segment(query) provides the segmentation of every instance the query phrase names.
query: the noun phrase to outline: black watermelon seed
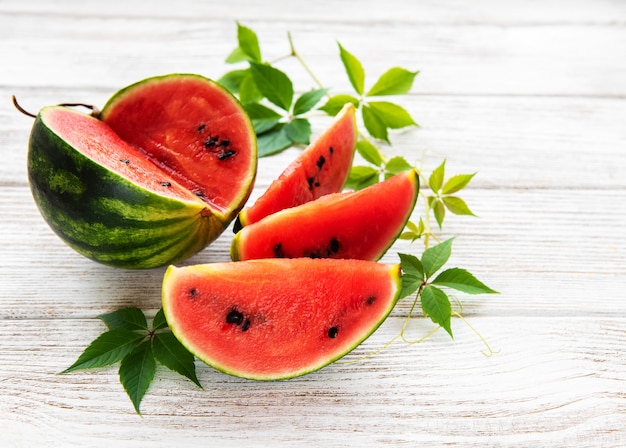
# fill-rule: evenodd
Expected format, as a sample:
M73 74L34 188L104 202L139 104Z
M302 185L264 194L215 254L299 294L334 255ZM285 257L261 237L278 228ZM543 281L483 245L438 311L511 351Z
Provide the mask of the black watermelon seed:
M329 338L336 338L338 334L338 328L333 326L333 327L330 328L327 333Z
M189 294L188 292L190 298L194 299L196 298L198 294L198 290L195 288L191 288L193 289L189 290Z
M204 192L200 190L196 190L192 192L194 193L194 194L199 197L204 197Z
M319 187L321 185L319 181L316 181L314 184L315 187Z
M334 152L334 150L332 146L330 147L329 148L329 153L332 155Z
M125 164L129 164L131 162L127 159L120 159L120 163L121 162Z
M206 148L210 148L214 147L219 139L216 137L211 137L205 141L204 145Z
M244 318L242 313L235 308L233 308L226 317L226 322L230 324L240 325L243 321Z
M248 330L250 326L250 320L248 319L246 319L243 323L241 330L241 331L245 331L244 332Z
M274 246L273 251L276 258L284 258L285 256L285 254L282 247L282 243L279 243Z
M376 297L375 296L371 296L367 298L365 302L366 305L371 306L376 301Z
M230 145L230 140L226 139L223 139L219 144L219 146L226 147Z
M312 190L314 182L315 182L315 178L313 177L309 177L308 179L307 177L308 187L309 185L309 190Z
M236 154L236 151L232 150L227 150L218 154L218 160L223 160L227 159Z
M310 258L314 259L321 258L321 255L319 251L315 252L310 252L307 256Z
M171 185L171 183L169 182L161 182L161 184L160 182L161 186L166 187L170 187Z
M325 158L322 156L321 155L318 161L317 160L317 165L320 170L323 166L325 162Z
M330 249L333 253L337 253L338 252L340 248L340 244L337 238L332 238L330 242Z
M206 124L200 124L202 125L198 126L197 131L199 133L203 132L206 127Z

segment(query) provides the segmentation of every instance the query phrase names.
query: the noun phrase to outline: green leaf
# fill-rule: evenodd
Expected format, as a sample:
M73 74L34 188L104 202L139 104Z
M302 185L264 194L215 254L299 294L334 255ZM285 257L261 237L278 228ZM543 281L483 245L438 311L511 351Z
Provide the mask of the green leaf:
M363 122L365 127L371 136L384 141L389 142L387 126L384 122L376 113L372 108L364 104L362 107L362 112Z
M378 167L382 166L383 157L377 147L367 140L359 140L356 145L357 152L368 162Z
M379 179L380 173L377 169L369 166L353 166L349 174L348 179L346 182L346 188L351 188L355 190L359 190L371 185L378 183Z
M270 130L258 136L257 141L259 158L279 153L289 147L293 144L287 133L285 125L281 123Z
M230 71L225 74L219 78L217 82L229 90L230 92L235 94L239 92L240 86L244 77L250 73L249 69L243 69L237 70Z
M442 228L443 222L445 218L446 211L444 203L440 199L436 198L431 205L433 212L435 218L440 229Z
M307 112L314 108L320 101L324 96L329 89L314 89L304 93L299 97L297 99L294 105L293 111L293 115L297 116Z
M368 102L369 106L384 124L389 128L394 129L398 129L410 126L417 126L417 124L406 110L402 107L390 102L376 101L378 102Z
M395 67L390 69L381 76L368 92L366 96L374 96L397 95L405 94L409 92L412 86L414 79L418 72L412 72L400 67Z
M254 62L261 62L261 53L257 34L251 29L237 22L237 36L239 47L238 47L245 56L245 59Z
M413 169L413 167L406 159L401 156L395 156L388 160L385 166L385 177L388 178L400 173L406 171Z
M351 84L355 90L360 95L362 95L364 91L365 72L361 63L356 57L345 49L342 45L338 43L340 51L340 57L342 61Z
M472 274L465 269L457 268L450 268L440 273L431 283L461 291L470 294L497 294L498 292L490 288L480 281Z
M91 343L83 352L74 364L61 373L65 373L78 370L102 367L113 364L121 360L135 348L143 338L147 335L132 331L123 329L113 329L102 334Z
M249 103L243 105L253 125L256 134L259 135L275 127L279 122L282 117L278 112L259 103Z
M169 327L165 317L163 309L161 308L156 314L153 320L152 327L152 331L162 329Z
M451 248L454 237L425 250L422 256L422 263L427 280L442 267L449 259L451 255Z
M457 192L466 187L476 173L472 174L464 174L456 175L450 178L444 185L442 191L443 194L452 194Z
M430 318L434 323L439 325L445 329L451 337L453 337L450 323L451 319L451 306L450 301L446 293L440 289L430 285L426 285L422 290L421 295L421 301L423 313Z
M156 333L152 342L152 348L154 356L158 362L171 370L176 372L186 377L196 384L198 387L203 388L197 378L193 355L181 344L171 332Z
M122 359L119 370L120 381L132 402L137 413L141 415L140 408L140 403L154 377L156 370L156 362L151 347L150 341L146 341L135 348L132 352Z
M422 284L424 280L424 270L422 264L418 258L413 255L408 254L398 253L401 261L402 277L402 284L401 297L406 297L416 292Z
M294 92L292 83L288 76L283 72L267 64L251 63L251 72L256 86L263 95L266 98L272 103L288 112L293 99Z
M237 47L228 55L225 61L227 63L232 64L245 61L248 60L248 57L240 47Z
M148 330L147 322L144 313L139 309L135 307L126 307L116 311L98 316L107 326L111 330L115 329L134 330Z
M318 108L327 114L331 116L335 116L341 111L345 104L352 103L356 108L360 104L358 99L354 97L349 95L341 94L332 97L328 99L324 105Z
M407 223L406 227L410 230L415 233L423 233L424 229L424 226L422 218L420 218L419 224L416 225L415 223L411 221L407 221Z
M258 88L254 80L254 77L250 71L242 80L238 91L240 102L243 104L252 103L256 103L262 100L263 96L262 92Z
M469 208L463 199L455 196L445 196L441 199L449 211L457 215L466 215L475 216L473 212Z
M302 118L295 118L289 122L286 126L286 131L287 135L292 142L299 144L308 145L310 142L311 130L311 126L310 122L306 119Z
M438 193L442 187L443 182L445 173L445 166L446 160L444 159L442 163L432 172L429 178L429 185L431 189L434 193Z

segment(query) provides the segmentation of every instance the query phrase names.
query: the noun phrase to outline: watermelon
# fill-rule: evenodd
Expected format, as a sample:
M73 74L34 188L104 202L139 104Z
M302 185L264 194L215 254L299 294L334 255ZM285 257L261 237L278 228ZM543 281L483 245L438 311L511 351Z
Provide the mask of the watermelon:
M257 222L263 218L278 211L306 203L327 194L341 191L348 177L352 163L356 146L358 132L355 108L352 103L347 103L337 115L329 127L296 158L252 205L243 209L237 218L233 229L236 234L243 226Z
M59 106L44 107L36 117L29 140L28 167L29 182L34 200L46 222L69 246L89 258L107 265L123 268L154 268L183 260L195 254L220 235L235 217L251 193L257 166L256 138L251 123L238 101L220 85L199 75L173 74L143 80L115 93L97 116L88 115L71 108Z
M297 258L301 257L359 259L375 261L381 258L403 230L414 208L419 190L419 178L415 170L410 170L358 191L330 194L305 204L275 213L254 224L245 227L234 236L231 245L231 259L236 260L247 260L265 258Z
M200 360L221 371L239 377L258 380L274 380L295 377L320 369L347 354L375 331L392 310L400 295L400 266L359 260L272 259L205 264L180 267L170 266L164 276L162 292L163 309L170 328L179 341Z

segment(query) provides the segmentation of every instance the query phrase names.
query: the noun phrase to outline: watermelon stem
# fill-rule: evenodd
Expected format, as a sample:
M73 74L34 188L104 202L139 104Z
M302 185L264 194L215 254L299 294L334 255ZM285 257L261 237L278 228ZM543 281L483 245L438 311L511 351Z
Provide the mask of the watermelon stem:
M94 117L99 117L100 113L99 109L93 105L82 103L60 103L62 104L58 104L58 106L67 107L84 107L92 111L90 115Z
M36 114L29 112L22 107L18 102L15 96L16 95L12 95L12 101L15 108L23 114L30 117L35 118L36 118Z

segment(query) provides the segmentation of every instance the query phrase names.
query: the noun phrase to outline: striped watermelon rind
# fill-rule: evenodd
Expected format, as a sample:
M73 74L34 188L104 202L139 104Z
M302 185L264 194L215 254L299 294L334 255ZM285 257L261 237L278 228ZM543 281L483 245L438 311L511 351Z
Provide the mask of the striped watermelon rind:
M216 214L205 215L206 205L199 200L187 202L157 194L143 188L93 161L78 151L45 124L44 117L48 108L44 108L38 115L33 126L29 145L28 168L29 181L34 199L43 217L57 235L71 247L86 257L107 265L124 268L152 268L187 258L201 250L224 230L227 225L227 217Z
M28 176L34 201L46 222L61 239L79 253L93 260L109 266L130 269L150 269L182 261L202 250L222 233L242 208L253 187L257 167L256 140L251 123L237 100L214 82L196 75L173 74L143 81L147 83L162 81L175 77L182 82L206 83L209 96L214 89L222 102L229 102L230 111L241 111L232 127L233 132L240 132L241 141L245 143L245 154L241 160L243 173L231 190L233 194L219 204L203 199L173 178L168 170L160 170L135 150L131 156L138 162L144 162L142 174L134 180L107 160L97 160L84 148L100 145L108 155L108 148L115 147L111 153L123 160L130 147L100 119L63 106L44 107L37 116L31 130L27 163ZM69 137L66 128L75 122L85 126L86 134L76 131ZM142 81L122 90L126 95L133 88L142 88ZM221 173L213 171L215 178L220 180Z

